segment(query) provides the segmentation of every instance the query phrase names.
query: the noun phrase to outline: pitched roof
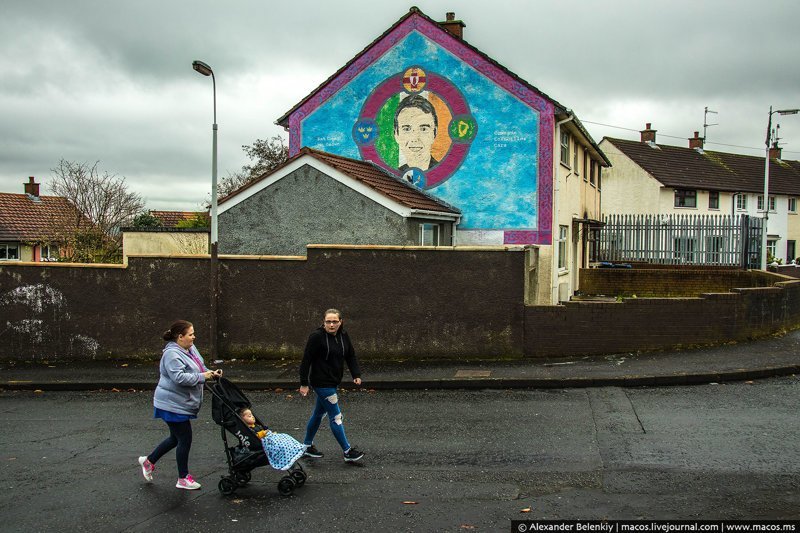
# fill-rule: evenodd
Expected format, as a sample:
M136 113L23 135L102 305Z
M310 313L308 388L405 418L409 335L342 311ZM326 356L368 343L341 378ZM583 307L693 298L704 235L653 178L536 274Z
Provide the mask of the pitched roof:
M197 216L200 215L209 221L210 226L210 220L208 212L200 211L160 211L150 210L150 215L160 220L163 227L168 228L175 228L179 222L193 219Z
M5 193L0 193L0 239L27 242L43 242L57 239L63 233L64 225L75 221L78 215L74 207L66 198L57 196L41 196L35 197L27 194Z
M401 18L354 57L276 121L277 125L288 127L288 117L314 96L364 55L377 43L390 34L408 18L416 15L436 26L441 27L439 23L429 17L416 7L411 7L408 13ZM457 38L442 28L443 35L456 40L494 66L510 76L527 88L534 91L554 104L556 113L566 113L567 108L520 77L463 39Z
M271 171L242 187L219 201L220 205L271 176L279 172L292 163L305 156L309 156L331 167L374 190L384 196L407 208L453 214L460 214L460 210L409 183L386 172L378 166L368 161L358 160L336 155L310 148L304 146L299 153Z
M666 187L719 191L763 193L764 185L765 157L743 155L664 145L653 145L641 142L605 137L609 142ZM771 159L770 164L770 178L769 186L771 194L800 195L800 162Z

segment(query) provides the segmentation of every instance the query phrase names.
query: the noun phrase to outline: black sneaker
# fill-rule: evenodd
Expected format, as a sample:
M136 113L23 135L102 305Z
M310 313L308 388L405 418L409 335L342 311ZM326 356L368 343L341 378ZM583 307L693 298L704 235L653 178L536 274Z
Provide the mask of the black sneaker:
M344 462L354 462L360 460L365 454L354 447L351 447L348 451L344 453Z
M323 457L323 453L318 450L314 445L311 445L306 448L304 455L306 457L317 458L321 458Z

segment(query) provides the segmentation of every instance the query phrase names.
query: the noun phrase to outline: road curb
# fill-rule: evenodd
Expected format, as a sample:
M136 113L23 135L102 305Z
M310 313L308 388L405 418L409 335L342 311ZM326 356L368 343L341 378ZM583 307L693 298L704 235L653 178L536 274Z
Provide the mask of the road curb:
M779 367L690 374L613 376L606 377L538 378L448 378L426 379L390 379L370 381L360 388L344 383L341 388L347 390L413 390L436 389L440 390L511 389L541 389L566 388L672 386L741 381L800 374L800 364ZM101 391L139 391L154 390L156 381L85 381L64 381L50 382L32 381L8 381L0 384L0 390L21 391ZM294 389L298 386L297 381L269 380L237 381L237 386L243 390Z

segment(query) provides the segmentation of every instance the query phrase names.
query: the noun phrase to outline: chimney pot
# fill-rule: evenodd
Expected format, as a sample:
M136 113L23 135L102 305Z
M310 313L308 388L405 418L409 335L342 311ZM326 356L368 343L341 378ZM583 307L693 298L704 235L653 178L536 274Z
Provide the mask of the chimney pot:
M646 129L640 131L641 137L641 142L646 143L656 143L656 130L651 128L651 123L646 123Z
M24 183L24 189L25 193L35 198L39 198L39 190L40 184L35 182L35 178L30 175L28 183Z
M454 21L455 19L455 13L453 12L447 12L446 15L446 20L449 21Z

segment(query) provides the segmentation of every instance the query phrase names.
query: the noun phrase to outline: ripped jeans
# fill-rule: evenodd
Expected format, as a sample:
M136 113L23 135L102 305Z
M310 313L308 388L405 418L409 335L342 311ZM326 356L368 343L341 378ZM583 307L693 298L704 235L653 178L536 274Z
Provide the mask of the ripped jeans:
M342 418L342 414L338 404L337 388L313 388L316 398L316 404L307 424L306 433L304 444L310 446L320 426L323 417L327 414L332 433L344 452L351 447L346 438Z

